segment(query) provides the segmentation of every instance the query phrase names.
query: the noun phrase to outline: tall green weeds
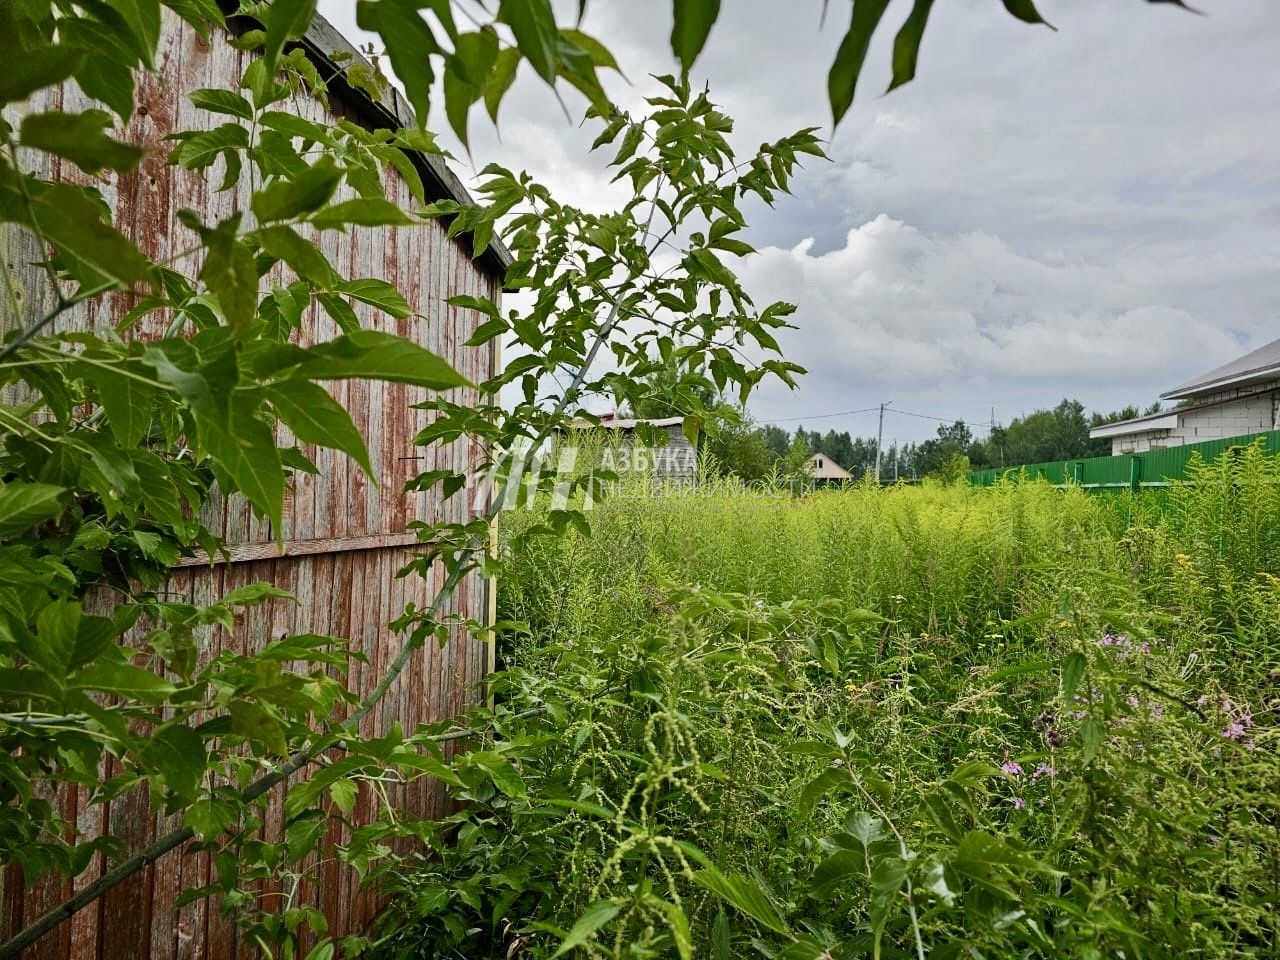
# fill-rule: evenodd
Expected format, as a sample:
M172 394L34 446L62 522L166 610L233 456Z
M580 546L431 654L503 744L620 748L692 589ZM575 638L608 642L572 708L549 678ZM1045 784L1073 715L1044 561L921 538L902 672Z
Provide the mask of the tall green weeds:
M454 786L464 808L433 837L433 850L388 878L402 893L380 948L397 957L827 957L1277 957L1280 859L1276 722L1280 609L1280 473L1275 460L1248 449L1227 463L1198 466L1183 486L1120 503L1032 482L987 487L854 488L794 498L784 491L670 491L660 499L618 496L595 505L591 535L526 541L539 513L508 513L505 537L526 547L510 556L499 596L503 618L524 624L506 633L494 708L472 718L491 738Z

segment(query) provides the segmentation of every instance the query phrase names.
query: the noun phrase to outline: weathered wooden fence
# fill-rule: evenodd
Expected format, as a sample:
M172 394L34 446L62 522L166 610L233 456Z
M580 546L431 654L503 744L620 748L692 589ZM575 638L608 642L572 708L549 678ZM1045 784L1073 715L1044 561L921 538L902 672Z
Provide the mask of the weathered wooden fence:
M240 497L212 501L203 519L229 545L230 561L185 561L164 586L171 598L203 605L248 582L267 581L293 593L299 602L275 601L249 611L230 631L214 630L206 637L204 654L253 649L268 638L304 632L348 637L369 659L348 674L352 690L369 693L404 641L387 627L409 602L427 607L443 578L395 577L418 548L406 525L416 519L468 519L473 497L402 493L405 481L422 470L447 468L473 476L485 450L464 440L423 455L410 441L427 422L427 413L412 408L426 393L404 385L347 381L332 389L366 436L378 483L373 485L345 455L301 445L320 473L299 474L285 504L283 557L268 524L257 519ZM207 171L192 173L167 165L165 136L173 131L206 129L226 119L193 109L185 94L202 87L235 88L252 53L238 51L216 30L208 41L167 12L156 74L140 79L138 108L122 135L149 148L147 158L133 175L107 177L97 185L116 213L116 223L145 253L158 260L178 253L190 239L175 218L179 208L193 208L208 222L248 206L246 192L217 193ZM507 255L500 247L473 261L467 239L447 239L444 224L433 222L413 228L329 232L315 239L344 276L388 279L405 295L416 314L401 321L356 304L364 325L405 335L446 358L473 383L490 377L498 361L494 348L464 347L479 318L443 303L446 297L467 293L497 299ZM52 932L28 953L31 958L123 960L127 958L225 958L248 954L215 899L174 907L179 892L214 880L209 854L173 851ZM429 643L412 661L378 709L363 721L363 732L377 735L398 721L406 730L459 713L477 697L477 684L490 665L487 646L459 633L442 648ZM290 108L309 120L330 126L342 118L376 128L394 128L412 119L407 104L393 92L377 100L342 83L333 52L359 56L330 26L318 19L302 45L329 83L329 108L310 96L299 97ZM109 831L134 852L179 824L176 818L154 815L144 791L98 806L83 789L52 798L86 836ZM374 916L380 904L329 858L293 898L322 908L335 935L362 930ZM44 882L26 890L19 872L11 869L0 886L0 939L5 939L70 894L73 884ZM29 262L41 259L39 249L10 233L3 252L20 278L28 318L42 314L52 296ZM435 156L413 157L430 197L470 202L463 187ZM89 329L117 322L133 304L120 293L60 321L59 330ZM444 798L425 781L391 793L392 801L421 816L442 813ZM447 611L483 621L488 610L487 585L473 575L465 580ZM89 103L70 85L27 103L25 110L80 110ZM339 331L314 307L308 314L302 340L327 339ZM386 197L407 209L417 206L406 181L393 173L385 178ZM265 833L278 835L283 826L283 790L271 795ZM83 175L54 159L44 175L79 180ZM73 885L78 890L103 874L100 855ZM164 319L152 316L133 335L158 337ZM375 798L362 790L354 818L367 818ZM336 828L325 838L325 848L342 840ZM282 429L281 445L295 443Z

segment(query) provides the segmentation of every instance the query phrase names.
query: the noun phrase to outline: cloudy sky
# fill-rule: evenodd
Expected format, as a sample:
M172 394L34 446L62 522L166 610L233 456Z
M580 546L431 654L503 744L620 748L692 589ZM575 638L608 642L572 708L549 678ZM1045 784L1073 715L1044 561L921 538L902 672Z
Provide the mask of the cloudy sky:
M812 161L777 208L752 210L750 239L762 252L740 265L744 281L758 304L781 298L798 304L794 330L780 339L787 357L809 368L798 391L768 386L751 405L758 420L874 435L876 413L824 416L893 401L893 408L985 427L1074 396L1092 410L1151 403L1161 391L1280 336L1280 7L1276 0L1197 0L1205 17L1137 0L1040 0L1039 7L1059 31L1015 22L996 0L945 0L933 8L916 82L884 97L892 35L911 4L896 0L868 60L858 100L829 145L832 163ZM811 124L830 134L824 76L849 14L846 3L830 2L826 27L820 27L821 0L724 0L720 19L694 74L737 121L740 150ZM569 124L557 103L526 67L503 108L498 135L478 113L473 121L473 169L459 153L464 180L490 160L528 170L575 203L604 210L615 200L602 158L587 153L591 133ZM607 84L625 106L653 91L647 74L671 71L669 4L654 0L591 0L583 26L612 48L632 82ZM924 439L937 427L933 420L899 414L886 417L885 438ZM349 0L321 0L320 11L357 40Z

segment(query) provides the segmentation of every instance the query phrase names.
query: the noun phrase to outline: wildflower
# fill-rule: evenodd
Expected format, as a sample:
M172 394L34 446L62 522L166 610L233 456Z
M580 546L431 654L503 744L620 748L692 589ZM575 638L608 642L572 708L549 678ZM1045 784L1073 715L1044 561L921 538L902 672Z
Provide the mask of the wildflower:
M1001 766L1001 769L1004 773L1011 776L1019 776L1023 774L1023 769L1017 762L1007 762Z
M1044 777L1055 777L1057 772L1053 766L1041 762L1033 772L1031 776L1031 782L1035 783L1040 779Z
M1220 732L1221 737L1234 741L1239 740L1245 731L1245 726L1241 723L1237 721L1232 721L1225 729Z
M1139 697L1131 694L1127 699L1128 704L1133 709L1138 711L1141 707L1141 701Z
M1020 797L1015 796L1012 801L1015 809L1020 810L1024 809L1026 805L1024 799Z

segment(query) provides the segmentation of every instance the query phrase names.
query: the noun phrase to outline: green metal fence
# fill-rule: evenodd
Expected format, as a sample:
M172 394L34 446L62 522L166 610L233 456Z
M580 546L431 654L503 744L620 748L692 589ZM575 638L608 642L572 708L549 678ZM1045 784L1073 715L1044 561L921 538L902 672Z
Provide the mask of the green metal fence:
M968 476L969 484L988 487L1007 474L1017 475L1025 471L1028 477L1042 477L1054 485L1070 483L1093 489L1158 487L1167 486L1169 481L1183 478L1186 466L1193 453L1198 452L1205 461L1214 460L1229 448L1251 444L1261 438L1269 451L1280 451L1280 430L1276 430L1155 450L1137 454L1058 461L972 471Z

